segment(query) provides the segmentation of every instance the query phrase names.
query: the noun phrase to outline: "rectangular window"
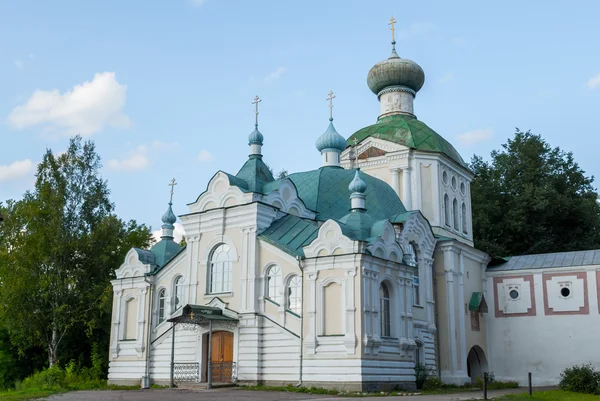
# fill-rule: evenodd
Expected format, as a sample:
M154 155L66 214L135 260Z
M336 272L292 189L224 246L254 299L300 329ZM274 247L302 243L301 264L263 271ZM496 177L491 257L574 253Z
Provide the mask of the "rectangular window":
M420 301L419 276L417 275L413 275L413 305L419 306L421 305Z

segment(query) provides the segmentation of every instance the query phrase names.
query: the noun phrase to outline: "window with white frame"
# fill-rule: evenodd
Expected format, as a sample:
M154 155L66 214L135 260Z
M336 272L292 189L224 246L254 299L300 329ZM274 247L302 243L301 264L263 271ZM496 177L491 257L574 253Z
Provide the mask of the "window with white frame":
M184 292L183 278L184 277L180 276L175 280L174 287L174 291L175 297L173 301L174 303L174 311L178 309L184 305L182 305L183 301L183 290Z
M389 291L385 283L381 283L379 288L380 308L381 335L381 336L390 337L391 335L390 309L390 296Z
M463 233L465 233L466 234L468 230L467 229L467 211L465 203L462 203L462 227Z
M167 300L166 293L166 291L167 290L163 289L159 291L158 302L158 324L162 323L165 319L165 308Z
M444 221L445 225L449 227L450 225L450 216L451 212L450 207L450 202L449 197L446 193L444 196Z
M421 305L420 300L420 285L418 268L413 275L412 279L413 295L413 305L419 306Z
M273 301L279 304L281 300L282 280L281 268L276 265L269 268L267 274L267 297Z
M302 309L302 278L299 276L293 276L289 281L287 293L287 304L285 308L298 315L301 315Z
M454 199L453 200L453 227L455 230L459 230L459 219L458 202L456 198Z
M230 255L230 246L226 244L219 244L213 251L211 255L210 262L208 286L208 292L213 294L218 293L224 293L231 292L232 284L232 261Z

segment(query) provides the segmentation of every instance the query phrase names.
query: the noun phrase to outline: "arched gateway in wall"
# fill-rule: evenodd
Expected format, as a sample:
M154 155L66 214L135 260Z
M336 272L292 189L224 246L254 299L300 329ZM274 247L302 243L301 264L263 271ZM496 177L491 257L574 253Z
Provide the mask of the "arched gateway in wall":
M483 373L487 371L488 367L487 359L485 354L481 347L475 345L470 349L467 359L467 363L468 375L473 383L477 378L481 377Z

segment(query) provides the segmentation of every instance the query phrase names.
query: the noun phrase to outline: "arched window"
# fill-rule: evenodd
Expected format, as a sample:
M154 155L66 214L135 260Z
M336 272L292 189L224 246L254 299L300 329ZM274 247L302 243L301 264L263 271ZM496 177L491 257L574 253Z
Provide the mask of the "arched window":
M380 308L381 334L381 336L387 337L391 336L390 311L390 296L387 287L384 283L381 283L379 288Z
M167 290L163 289L159 291L158 302L158 324L162 323L165 319L165 307L167 299L166 298L166 291Z
M462 203L462 229L465 234L468 232L467 227L467 211L465 203Z
M459 230L459 220L458 207L458 203L456 199L453 199L453 226L455 230Z
M183 292L184 288L183 283L183 277L179 276L175 281L174 285L174 289L173 293L175 294L175 297L173 301L174 305L173 309L176 310L183 306L182 304L183 300Z
M209 281L208 289L209 293L222 293L231 292L232 280L232 261L229 253L231 248L226 244L219 244L213 251L210 258Z
M268 292L267 294L268 298L274 301L279 304L281 295L282 281L281 268L275 265L269 268L267 275L267 286Z
M406 248L404 252L404 262L410 266L418 266L418 262L417 251L415 245L411 242Z
M291 311L298 315L300 315L302 311L302 280L300 276L293 276L289 281L287 292L287 302L286 309Z
M445 225L449 227L450 225L450 204L449 197L446 193L444 196L444 219Z

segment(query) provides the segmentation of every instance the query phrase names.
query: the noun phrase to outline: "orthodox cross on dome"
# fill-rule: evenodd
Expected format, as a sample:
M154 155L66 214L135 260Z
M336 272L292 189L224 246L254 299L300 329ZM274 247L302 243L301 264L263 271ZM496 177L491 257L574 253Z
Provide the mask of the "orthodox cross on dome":
M392 16L388 25L392 26L391 27L392 37L392 43L395 43L395 29L394 24L397 22L393 16Z
M355 167L357 167L358 169L359 163L359 156L357 147L358 141L355 137L353 140L354 144L353 151L354 149L355 163Z
M192 311L189 316L191 320L194 320L195 315L193 311Z
M169 186L171 187L170 196L170 200L169 204L172 204L172 202L174 191L174 186L177 185L175 178L174 178L170 181Z
M259 113L258 108L258 103L263 101L257 96L256 95L252 103L253 104L255 105L255 126L258 126L258 117Z
M330 121L334 120L333 119L332 114L333 104L332 102L335 97L332 91L330 91L327 98L325 99L329 101L330 115Z

